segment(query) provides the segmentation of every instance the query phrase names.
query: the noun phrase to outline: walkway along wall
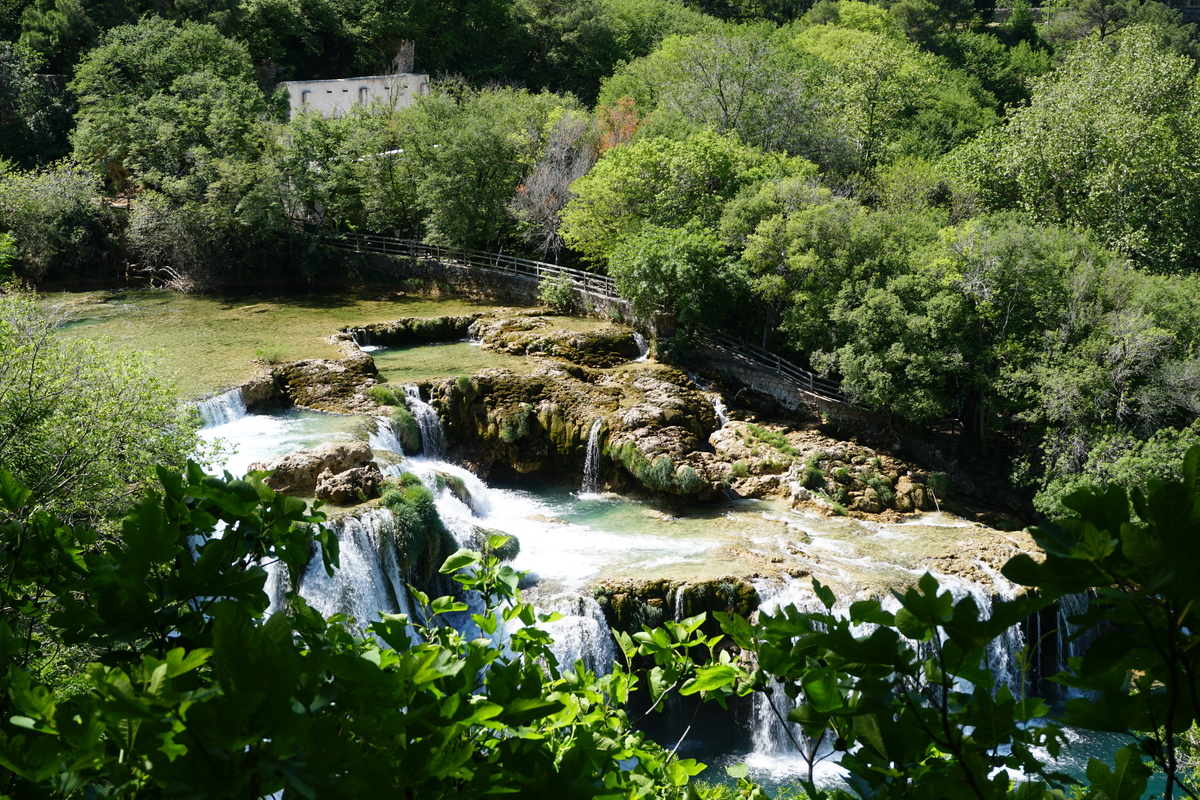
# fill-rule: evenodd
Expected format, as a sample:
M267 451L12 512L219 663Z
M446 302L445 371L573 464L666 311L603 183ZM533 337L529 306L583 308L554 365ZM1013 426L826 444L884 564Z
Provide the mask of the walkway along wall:
M537 303L541 280L566 277L577 298L577 306L586 312L634 325L654 334L662 325L635 317L630 302L620 297L610 277L509 255L435 246L412 240L348 233L336 245L368 256L374 268L406 278L453 286L456 290L516 303ZM840 386L761 348L715 332L697 342L703 358L712 365L727 372L748 387L776 398L786 408L796 411L808 411L841 421L875 423L887 420L869 409L853 405L840 391Z

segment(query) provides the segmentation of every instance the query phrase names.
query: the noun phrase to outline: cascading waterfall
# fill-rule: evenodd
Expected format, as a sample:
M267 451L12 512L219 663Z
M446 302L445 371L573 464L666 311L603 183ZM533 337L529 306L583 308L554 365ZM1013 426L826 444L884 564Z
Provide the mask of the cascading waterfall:
M380 617L380 613L413 613L406 586L415 579L401 567L399 550L395 535L394 517L387 508L369 508L355 514L328 520L322 524L339 539L339 565L330 576L324 569L318 547L314 544L309 564L300 577L297 591L313 608L326 617L340 613L353 618L360 630ZM283 566L276 562L268 568L267 590L271 598L270 612L282 607L288 583Z
M384 349L382 346L372 345L371 343L369 331L363 328L354 328L349 331L352 338L358 348L362 352L375 352Z
M561 668L568 668L577 661L582 661L587 668L599 675L609 674L617 657L612 635L600 606L593 597L571 593L562 593L546 597L539 597L535 605L545 613L556 612L562 615L562 619L540 625L553 639L552 651L557 659Z
M649 344L645 336L639 332L635 331L633 335L639 350L639 354L635 361L636 362L645 362L648 358L650 349Z
M446 449L445 438L440 419L435 410L421 399L419 387L414 384L404 385L407 405L417 423L421 436L423 454L430 459L444 459Z
M203 422L203 428L211 428L230 423L248 415L241 388L239 387L195 404Z
M404 451L392 421L385 417L375 417L376 429L368 436L368 443L373 451L384 450L403 455Z
M581 489L581 494L597 494L600 490L600 470L601 464L599 440L602 424L602 419L597 417L591 428L585 454L584 474Z
M755 755L768 760L799 758L793 741L802 741L803 731L799 725L779 721L800 701L788 698L781 685L773 680L771 696L761 693L755 695L751 721L751 733ZM1019 696L1025 676L1022 672L1018 655L1025 645L1025 638L1020 625L1014 625L990 644L986 659L999 687L1003 683ZM981 561L977 566L993 580L995 588L991 589L950 576L937 575L943 591L950 591L956 602L970 596L980 610L981 617L990 617L994 599L1011 600L1017 595L1017 588ZM772 613L793 604L802 613L826 613L826 609L808 585L759 580L753 583L761 598L760 613ZM839 598L839 603L829 612L839 616L848 615L850 600ZM894 596L886 596L881 601L883 608L894 613L901 606ZM855 636L869 635L875 626L867 624L855 627ZM922 647L917 645L919 654L926 657Z
M1090 596L1085 593L1064 595L1058 602L1055 608L1058 628L1057 643L1057 667L1062 670L1067 667L1070 659L1082 656L1092 637L1078 637L1079 626L1071 622L1069 618L1084 614L1089 610Z
M728 422L727 409L721 396L718 394L713 396L712 401L714 412L717 418L718 428L724 428Z

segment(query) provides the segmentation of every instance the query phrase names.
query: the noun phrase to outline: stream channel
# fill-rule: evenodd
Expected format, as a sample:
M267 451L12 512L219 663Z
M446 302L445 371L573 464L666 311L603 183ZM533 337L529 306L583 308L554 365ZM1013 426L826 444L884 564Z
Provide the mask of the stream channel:
M826 517L773 501L737 500L681 512L643 501L527 480L515 485L488 485L466 470L431 454L405 457L388 420L295 410L266 414L247 414L238 390L211 394L250 375L255 352L278 347L290 358L332 356L322 338L341 327L412 316L459 314L490 308L470 301L405 298L370 301L353 298L226 300L159 293L88 294L53 299L71 321L63 328L67 336L102 337L159 354L165 375L180 384L182 396L213 395L197 404L206 423L201 436L231 448L222 468L240 476L253 461L330 441L368 440L375 451L393 451L384 461L386 474L414 472L434 491L441 517L460 543L470 546L476 528L504 531L518 538L521 549L512 566L529 574L523 586L535 605L564 615L549 627L561 663L582 659L592 669L605 672L616 657L609 630L590 588L603 579L673 578L695 580L756 573L739 553L785 563L802 557L845 603L885 594L884 587L913 584L926 569L919 564L930 552L951 550L961 537L996 533L946 513L924 513L895 524ZM407 611L404 585L409 581L389 554L391 512L373 505L330 514L329 526L341 541L342 567L332 579L315 569L296 587L321 613L344 613L365 624L381 611ZM733 709L733 719L700 720L680 752L713 765L704 778L721 781L724 765L746 761L755 779L770 787L788 783L805 769L761 697ZM502 366L519 373L528 369L523 358L485 353L467 341L372 352L382 375L397 389L408 382ZM819 608L808 578L792 579L784 571L751 580L766 610L794 603L802 610ZM1070 731L1072 745L1060 760L1060 767L1082 777L1089 755L1106 759L1125 742L1114 737ZM1000 680L1016 689L1022 681L1015 653L1040 632L1015 628L994 643L989 664ZM994 597L1011 597L1017 588L983 563L987 585L941 574L935 576L958 597L972 595L986 614ZM407 404L422 426L437 426L436 414L410 389ZM680 729L678 708L651 731L672 747ZM818 782L837 781L837 764L827 760L818 769ZM447 487L444 475L456 476L467 489L466 498ZM281 596L284 588L275 580L267 587ZM681 598L668 613L682 615Z

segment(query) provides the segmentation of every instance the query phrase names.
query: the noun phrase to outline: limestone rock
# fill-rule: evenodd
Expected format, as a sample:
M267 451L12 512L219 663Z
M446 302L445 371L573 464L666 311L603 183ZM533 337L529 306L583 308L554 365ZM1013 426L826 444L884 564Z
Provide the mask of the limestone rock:
M574 364L590 367L611 367L636 359L640 352L633 330L625 326L609 325L586 331L576 331L556 327L536 312L497 319L482 319L472 326L471 334L479 339L483 348L513 355L525 355L540 354L564 359Z
M290 399L297 405L318 410L346 413L360 413L372 410L376 403L365 395L365 390L378 382L374 379L378 371L372 358L367 353L355 353L343 359L314 359L291 362L276 367L277 380Z
M317 499L341 505L354 504L379 496L380 485L384 477L376 464L371 463L365 466L352 468L336 473L327 468L322 471L318 477L315 489L315 495Z
M250 464L248 469L252 471L269 471L273 472L264 481L269 487L282 494L306 497L314 496L320 475L326 471L336 474L352 469L364 467L372 462L373 454L370 447L364 442L327 443L311 450L304 449Z
M258 412L289 407L292 402L271 372L264 372L253 377L241 386L243 400L248 412Z
M707 580L685 581L666 579L637 580L606 580L594 589L594 596L604 612L606 619L613 630L634 633L641 631L643 625L658 626L668 619L686 618L705 612L710 614L703 630L716 634L721 631L711 612L737 613L747 618L757 609L760 601L757 591L744 577L726 576Z

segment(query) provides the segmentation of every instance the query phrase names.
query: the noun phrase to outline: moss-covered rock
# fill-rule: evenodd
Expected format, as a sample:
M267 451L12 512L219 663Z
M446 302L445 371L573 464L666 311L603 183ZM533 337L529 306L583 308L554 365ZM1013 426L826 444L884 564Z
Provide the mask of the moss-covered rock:
M280 388L294 404L318 410L345 413L364 413L374 408L376 404L365 392L377 383L375 377L378 371L372 358L366 353L355 353L343 359L313 359L290 362L274 367L275 379Z
M483 348L513 355L542 355L560 358L578 365L595 368L610 367L636 359L641 353L633 330L625 326L609 325L586 331L573 331L556 326L536 313L510 317L481 319L472 326L471 333L473 337L479 339Z
M608 373L559 362L546 365L523 377L504 370L487 370L469 377L441 380L428 385L429 397L442 419L454 457L469 463L482 475L499 470L577 483L582 479L588 442L596 421L600 421L598 436L602 451L600 478L605 487L704 499L720 489L725 470L716 465L711 453L700 452L705 438L717 424L711 402L680 373L654 365L639 369Z
M727 576L707 580L689 581L665 579L643 580L605 580L592 589L611 629L632 634L641 630L643 626L659 626L666 620L683 619L703 613L710 614L704 631L714 635L720 632L719 624L712 617L712 612L736 613L747 617L757 609L760 599L754 587L743 577Z
M376 323L360 327L342 329L343 333L351 334L359 344L390 347L429 342L450 341L466 338L470 327L483 313L477 313L472 315L426 318L410 317L383 323Z

